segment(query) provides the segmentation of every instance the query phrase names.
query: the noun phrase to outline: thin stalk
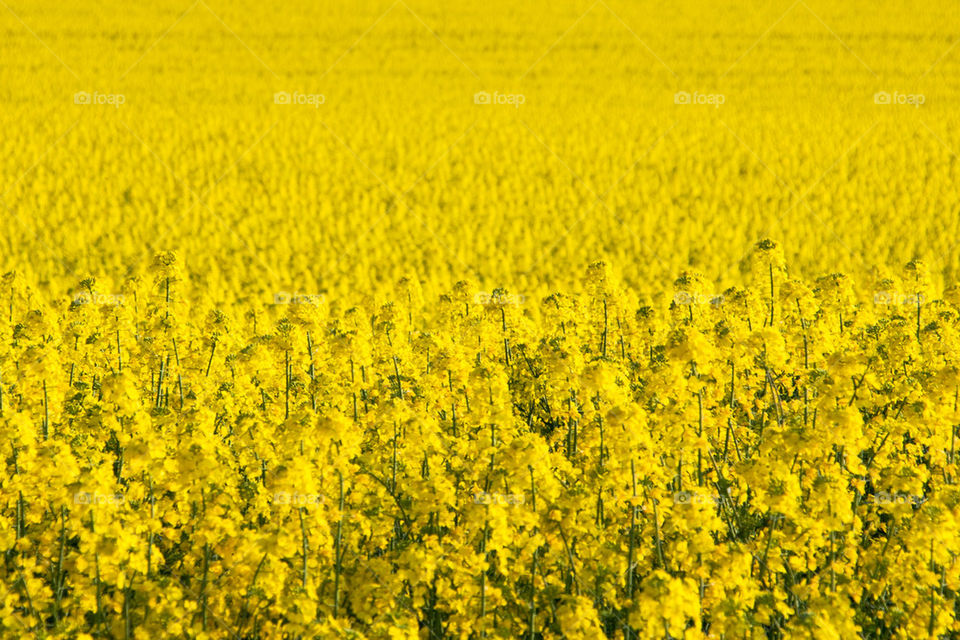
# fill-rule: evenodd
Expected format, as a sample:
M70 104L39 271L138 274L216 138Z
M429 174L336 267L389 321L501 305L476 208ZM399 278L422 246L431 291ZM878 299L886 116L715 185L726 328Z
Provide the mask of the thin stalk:
M215 338L212 343L211 353L208 361L208 365L205 373L205 377L208 377L212 364L217 344L217 342Z
M538 551L536 548L533 553L531 576L531 591L529 607L529 640L535 640L536 603L535 599L536 593L536 584L535 584L537 569L537 555Z
M334 569L335 573L334 586L334 618L338 617L340 606L340 587L342 568L342 538L344 503L343 479L342 474L338 469L339 495L339 506L340 516L338 521L335 542L335 564Z
M308 552L309 550L306 529L303 517L304 507L299 507L298 513L302 539L302 565L301 569L302 577L302 585L305 590L307 588L308 576Z
M202 630L206 631L207 623L207 599L206 590L208 582L209 572L209 564L210 552L209 545L207 542L204 546L203 568L202 573L200 595Z
M46 440L48 439L49 426L49 405L48 398L46 381L44 379L43 384L44 409L43 432L43 439Z

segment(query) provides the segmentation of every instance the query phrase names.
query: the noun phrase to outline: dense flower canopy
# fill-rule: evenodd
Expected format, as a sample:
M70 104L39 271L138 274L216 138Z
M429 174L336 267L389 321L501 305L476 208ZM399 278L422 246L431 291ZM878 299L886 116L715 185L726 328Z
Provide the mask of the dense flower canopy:
M0 536L5 558L0 621L5 634L223 637L327 636L384 637L762 637L941 636L957 633L960 492L955 485L960 308L916 289L914 304L853 303L843 292L850 279L832 275L810 284L791 279L767 243L757 244L755 287L704 297L698 273L679 276L674 300L659 309L638 304L606 263L588 267L582 292L522 301L503 289L477 298L467 282L433 301L422 296L414 278L399 282L393 299L344 308L333 301L280 302L245 315L180 298L180 265L174 254L157 255L154 281L129 281L119 304L106 304L94 281L83 282L86 298L35 309L31 289L10 274L3 281L11 312L0 316L1 429L7 444Z

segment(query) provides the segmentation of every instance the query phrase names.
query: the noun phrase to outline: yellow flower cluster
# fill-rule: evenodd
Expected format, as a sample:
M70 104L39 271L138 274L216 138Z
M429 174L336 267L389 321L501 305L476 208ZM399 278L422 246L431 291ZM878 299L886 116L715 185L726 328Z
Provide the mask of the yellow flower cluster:
M334 301L266 304L243 313L181 296L190 277L174 254L157 254L150 279L127 281L118 304L94 303L106 296L91 279L61 305L37 304L32 286L10 273L1 282L9 310L0 316L0 434L5 445L0 531L1 566L0 634L56 637L197 638L312 637L749 638L949 637L959 633L960 550L957 434L960 375L960 306L930 297L920 263L909 264L896 284L913 292L914 304L852 303L849 280L836 274L808 284L788 276L780 247L765 240L751 254L751 286L705 297L700 274L682 274L672 304L656 309L640 303L608 264L589 266L582 293L524 301L502 289L478 299L466 281L434 300L422 294L417 279L402 279L390 298L344 307Z

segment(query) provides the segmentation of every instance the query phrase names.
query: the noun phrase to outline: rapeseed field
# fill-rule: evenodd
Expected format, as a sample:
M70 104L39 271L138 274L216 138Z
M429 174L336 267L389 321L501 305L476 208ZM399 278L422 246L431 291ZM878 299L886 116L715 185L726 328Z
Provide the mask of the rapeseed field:
M482 638L960 638L960 467L957 463L960 383L960 9L954 3L793 1L633 3L616 0L469 4L421 0L263 3L0 0L0 553L0 636L75 639Z

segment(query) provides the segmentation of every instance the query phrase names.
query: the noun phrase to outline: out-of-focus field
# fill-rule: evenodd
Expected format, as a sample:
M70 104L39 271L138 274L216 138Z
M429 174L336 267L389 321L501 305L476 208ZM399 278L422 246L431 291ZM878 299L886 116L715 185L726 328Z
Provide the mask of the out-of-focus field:
M720 286L741 283L738 264L754 241L769 235L782 243L792 270L807 277L840 270L859 277L921 256L949 280L956 274L958 108L957 10L952 4L769 2L741 6L685 1L658 7L621 2L485 3L481 6L422 2L265 5L203 1L196 3L12 3L0 13L3 55L0 73L4 223L0 236L2 265L22 267L51 290L91 274L112 278L117 288L127 273L139 273L153 250L178 248L203 292L224 299L298 288L330 295L378 288L410 270L428 278L434 292L465 277L531 294L573 283L587 262L602 255L621 265L630 284L653 295L690 264ZM76 105L74 93L122 94L123 105ZM322 95L323 105L275 105L274 93ZM523 96L523 105L474 104L479 91ZM723 105L676 105L676 92L722 96ZM922 97L923 105L874 103L877 92Z

